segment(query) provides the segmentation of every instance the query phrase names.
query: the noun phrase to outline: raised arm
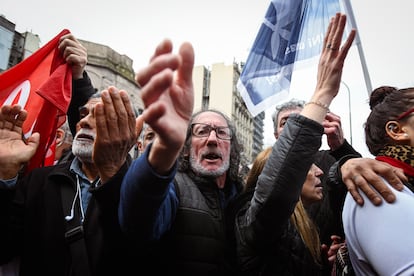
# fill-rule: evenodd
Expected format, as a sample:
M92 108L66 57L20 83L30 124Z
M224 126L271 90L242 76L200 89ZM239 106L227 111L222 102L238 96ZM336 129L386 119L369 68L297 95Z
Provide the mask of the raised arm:
M329 109L329 105L338 92L345 58L355 36L355 30L352 30L346 41L339 50L346 21L346 16L338 13L331 21L326 34L318 68L318 82L314 93L310 100L304 107L299 116L294 114L290 116L283 131L278 139L257 183L251 205L244 216L243 223L240 227L245 229L244 236L248 241L252 237L269 237L256 232L261 229L278 236L279 230L290 217L299 198L307 172L314 161L315 154L320 148L323 131L322 124ZM250 240L254 244L257 240Z
M172 54L172 44L170 40L164 40L157 48L148 66L139 71L136 78L137 83L142 86L141 95L143 101L145 105L145 109L142 115L144 120L157 134L150 151L149 158L149 162L154 170L160 174L166 174L173 166L184 143L188 124L193 111L194 99L192 76L192 72L194 64L194 52L191 43L183 43L180 48L178 54Z
M70 129L73 137L76 133L76 124L80 119L78 109L86 103L91 95L96 92L85 70L87 63L87 50L76 38L73 34L69 33L60 38L58 48L67 64L69 64L72 70L72 95L70 104L67 112Z

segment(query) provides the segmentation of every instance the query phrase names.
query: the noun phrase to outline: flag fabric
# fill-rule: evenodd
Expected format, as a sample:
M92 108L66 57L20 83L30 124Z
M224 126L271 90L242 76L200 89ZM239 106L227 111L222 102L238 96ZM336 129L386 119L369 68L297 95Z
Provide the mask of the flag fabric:
M53 165L54 157L54 143L57 127L63 124L66 118L66 113L71 100L72 80L72 72L70 67L59 52L58 48L59 38L64 35L70 33L66 28L50 41L27 58L13 67L0 74L0 106L18 104L28 112L28 117L23 126L23 132L26 139L34 132L40 132L40 143L36 153L32 158L27 166L27 171L37 167Z
M237 84L238 89L248 109L253 116L257 115L278 102L288 98L293 71L300 68L304 68L318 63L316 58L320 55L326 31L332 16L344 9L341 0L272 0L243 68Z

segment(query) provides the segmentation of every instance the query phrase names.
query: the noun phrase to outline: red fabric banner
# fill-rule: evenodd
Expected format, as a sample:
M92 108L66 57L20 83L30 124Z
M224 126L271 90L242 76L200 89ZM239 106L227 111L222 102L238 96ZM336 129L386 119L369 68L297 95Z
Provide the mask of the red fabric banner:
M30 56L15 66L0 74L0 106L7 104L9 105L18 104L28 111L28 117L23 126L23 130L25 137L29 137L33 132L40 132L40 144L36 153L30 161L27 167L27 171L37 167L53 165L54 157L54 143L57 127L63 124L71 98L72 82L72 72L70 66L66 63L58 49L59 38L64 35L71 32L65 29L45 45Z

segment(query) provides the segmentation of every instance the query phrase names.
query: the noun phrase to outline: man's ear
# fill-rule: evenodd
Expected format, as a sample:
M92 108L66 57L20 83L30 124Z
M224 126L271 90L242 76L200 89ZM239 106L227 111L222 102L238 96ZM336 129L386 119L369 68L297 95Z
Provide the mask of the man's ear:
M56 146L60 146L62 145L64 141L65 133L62 129L58 128L56 131Z
M137 143L137 147L140 153L144 152L143 151L143 143L141 141L137 141L136 145Z

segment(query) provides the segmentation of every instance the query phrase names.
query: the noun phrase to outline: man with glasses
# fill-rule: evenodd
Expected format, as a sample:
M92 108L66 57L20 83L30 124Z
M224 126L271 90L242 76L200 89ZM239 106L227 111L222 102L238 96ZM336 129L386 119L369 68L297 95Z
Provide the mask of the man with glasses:
M154 241L157 246L150 258L156 262L151 268L155 275L173 271L182 275L236 275L234 268L232 247L227 236L226 223L226 212L229 203L240 191L242 187L242 180L239 176L238 172L241 148L236 136L234 126L224 114L216 110L209 110L196 113L191 118L187 132L184 146L181 151L177 163L167 175L159 175L149 161L154 142L148 146L145 152L135 161L123 180L120 211L121 225L127 233L136 241Z
M119 213L122 230L135 242L137 249L143 252L152 275L236 275L233 262L235 255L234 249L227 235L226 222L226 213L228 204L242 188L242 180L238 175L241 147L236 136L234 127L229 118L219 111L215 110L201 111L192 115L194 97L193 93L192 72L194 60L193 47L188 43L184 43L177 54L172 54L172 42L166 39L158 46L149 66L137 73L137 82L142 85L141 97L145 105L143 119L156 133L155 139L147 147L144 153L134 160L122 182ZM138 270L145 270L142 266Z

